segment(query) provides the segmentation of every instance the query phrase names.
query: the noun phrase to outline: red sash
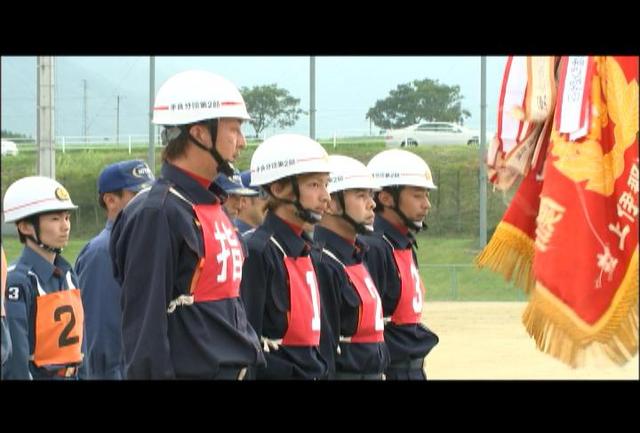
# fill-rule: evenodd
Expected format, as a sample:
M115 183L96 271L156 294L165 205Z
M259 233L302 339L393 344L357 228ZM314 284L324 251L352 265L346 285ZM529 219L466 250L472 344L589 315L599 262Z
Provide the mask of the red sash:
M417 269L414 263L411 247L403 250L397 249L393 249L393 254L401 282L401 295L397 306L391 317L391 321L395 324L413 324L420 323L423 301L423 294L424 288Z
M288 276L289 284L290 310L288 314L288 327L283 338L282 344L292 346L319 346L321 324L320 319L320 300L317 280L310 256L297 257L283 257Z
M200 262L192 280L191 291L195 302L211 301L238 297L244 258L241 246L235 229L219 203L211 205L196 205L192 206L202 230L205 256Z
M370 343L380 342L384 341L384 326L381 301L377 290L367 270L362 263L357 265L345 266L344 269L348 276L350 281L355 288L361 300L361 304L358 325L355 333L351 338L351 342Z

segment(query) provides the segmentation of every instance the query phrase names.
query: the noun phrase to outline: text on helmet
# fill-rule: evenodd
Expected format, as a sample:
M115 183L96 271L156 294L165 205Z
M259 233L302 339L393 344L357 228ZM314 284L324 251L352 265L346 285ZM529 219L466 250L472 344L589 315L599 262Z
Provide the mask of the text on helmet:
M287 167L295 164L296 163L295 159L291 159L275 161L270 163L258 165L253 172L257 173L275 169L280 168Z
M235 102L231 101L227 102L221 102L217 100L191 101L180 103L173 103L168 106L153 107L156 110L161 110L180 111L191 110L204 109L219 108L224 105L242 105L242 102Z

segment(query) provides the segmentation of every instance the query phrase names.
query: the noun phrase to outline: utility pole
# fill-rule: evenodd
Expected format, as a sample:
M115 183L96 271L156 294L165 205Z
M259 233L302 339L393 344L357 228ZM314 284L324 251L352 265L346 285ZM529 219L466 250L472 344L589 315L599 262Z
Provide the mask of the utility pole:
M479 188L480 204L479 209L480 213L479 220L479 225L480 249L484 248L487 243L487 212L486 208L487 194L487 177L485 161L486 161L485 149L486 133L486 56L481 56L481 119L479 155Z
M37 59L37 136L38 158L38 175L55 179L54 116L54 58L50 56L39 56Z
M149 80L149 139L148 154L147 161L151 171L155 173L155 147L154 143L155 135L155 130L154 125L152 121L153 117L153 111L155 91L155 57L150 55L149 72L150 73Z
M87 139L87 81L88 80L84 79L82 80L83 86L83 113L82 134L84 138L84 139L86 145Z
M117 111L116 118L116 144L118 147L119 143L119 111L120 99L120 95L117 95L117 100L116 113Z
M315 140L316 138L315 118L316 114L315 101L315 56L311 56L310 59L310 138Z

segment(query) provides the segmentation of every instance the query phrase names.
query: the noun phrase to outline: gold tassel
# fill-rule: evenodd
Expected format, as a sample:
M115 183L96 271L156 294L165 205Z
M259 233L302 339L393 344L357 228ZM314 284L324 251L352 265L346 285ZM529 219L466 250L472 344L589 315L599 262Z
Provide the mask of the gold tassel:
M534 248L534 241L523 232L512 224L502 221L498 225L490 241L482 251L476 257L474 261L478 268L487 267L492 271L503 275L506 281L513 281L514 285L523 289L527 293L529 294L535 283L532 265L535 251Z
M613 299L610 307L596 323L592 325L585 323L562 302L538 282L530 296L529 303L521 318L528 332L534 339L539 350L549 354L574 368L584 365L587 351L601 352L618 365L623 365L638 353L638 305L639 277L638 252L637 247L625 276Z

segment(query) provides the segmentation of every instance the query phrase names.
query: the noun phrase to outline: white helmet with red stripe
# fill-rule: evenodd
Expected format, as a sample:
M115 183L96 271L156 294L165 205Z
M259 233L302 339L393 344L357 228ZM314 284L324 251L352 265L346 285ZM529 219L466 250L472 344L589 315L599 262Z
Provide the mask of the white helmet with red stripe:
M6 191L3 202L4 222L15 222L30 216L48 212L77 209L77 206L73 204L67 191L60 183L50 178L39 176L30 176L18 180L11 184Z
M329 156L324 148L317 142L308 137L297 134L279 134L268 138L258 146L252 157L250 166L251 170L251 186L262 186L287 177L307 173L330 173Z
M367 165L375 180L379 183L381 187L401 185L420 187L428 189L437 189L437 187L433 182L432 173L427 163L419 156L409 151L398 149L389 149L381 152L373 157Z
M351 189L365 189L380 190L380 185L373 178L367 167L361 162L351 157L340 155L329 155L329 162L331 169L328 190L330 194L340 191Z
M235 85L224 77L207 71L195 70L188 70L172 76L159 88L155 99L153 113L153 123L160 125L184 125L198 122L203 120L221 118L236 118L246 120L250 120L243 97Z

